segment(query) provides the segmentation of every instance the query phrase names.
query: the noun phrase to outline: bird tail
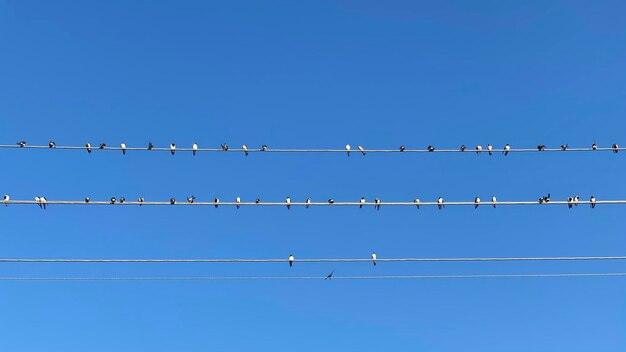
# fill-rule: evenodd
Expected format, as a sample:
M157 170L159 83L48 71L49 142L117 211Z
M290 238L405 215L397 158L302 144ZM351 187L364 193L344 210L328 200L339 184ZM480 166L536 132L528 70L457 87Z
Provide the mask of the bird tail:
M193 151L193 156L197 155L196 154L196 151Z
M248 151L245 151L245 156L248 156Z

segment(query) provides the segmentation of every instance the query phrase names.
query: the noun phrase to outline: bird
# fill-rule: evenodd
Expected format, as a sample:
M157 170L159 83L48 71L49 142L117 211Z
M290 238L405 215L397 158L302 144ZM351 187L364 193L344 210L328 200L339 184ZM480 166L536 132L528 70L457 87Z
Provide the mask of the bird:
M481 201L479 197L475 197L474 202L474 208L477 209Z
M618 153L619 149L619 148L618 144L614 143L612 146L613 153Z
M267 151L268 147L266 144L263 144L261 148L262 151Z
M348 156L350 156L351 146L348 144L346 144L345 149L347 153Z
M26 146L28 144L24 141L20 141L16 143L20 148L22 148Z
M174 155L175 153L176 147L174 143L171 143L170 145L170 149L171 155Z
M243 143L242 148L245 154L245 156L248 156L248 148L246 144L244 144Z
M444 199L440 196L437 200L438 209L440 210L444 208L445 207L444 203Z
M260 204L261 202L260 198L256 198L255 203L256 204Z
M307 207L308 209L311 203L311 197L307 197L306 201L305 202L306 206L305 204L306 209Z
M144 203L144 199L143 197L139 197L138 200L139 205L140 205L141 207L142 203Z
M431 145L430 144L427 148L427 149L429 152L433 152L435 151L435 147Z
M358 144L357 149L363 154L361 155L365 155L366 153L363 147L359 145Z
M287 209L290 209L291 205L291 198L288 196L285 201Z
M224 144L221 144L221 147L222 151L228 151L228 146L225 142Z
M116 198L115 197L111 197L110 202L110 204L115 204L116 202Z
M290 268L291 267L293 266L294 258L294 257L291 253L288 258Z
M106 147L106 143L102 143L99 145L99 149L105 149Z
M217 208L218 208L220 201L218 197L215 197L214 200L214 207Z
M325 278L325 280L331 280L334 273L334 271L331 271Z
M371 256L372 260L374 266L376 266L376 264L377 256L375 252L373 252Z
M545 145L541 144L540 143L537 147L537 150L540 151L544 151L545 149Z
M121 143L120 145L123 155L127 154L126 153L126 145L125 143Z
M328 201L329 204L334 204L335 202L333 198L329 198Z
M121 204L125 202L125 197L120 197L119 202Z
M366 200L365 197L361 197L359 203L359 208L362 208L365 203Z
M236 208L239 209L240 207L241 199L240 197L236 197Z
M401 145L399 148L400 152L402 152L406 149L404 145Z
M495 207L496 209L497 200L496 196L492 196L491 201L494 209Z
M561 151L566 151L568 148L568 144L564 144L560 146Z
M462 152L464 152L465 151L467 147L465 145L461 145L460 150Z
M596 199L595 196L592 195L590 198L590 206L592 209L595 208L596 203Z
M6 194L3 197L3 202L5 203L5 207L6 205L7 207L10 200L10 196Z
M50 141L49 144L49 148L56 148L56 143L54 141Z
M88 153L91 153L91 145L90 143L86 143L85 146Z
M419 198L415 198L413 201L413 202L416 206L418 210L420 207L420 200Z
M504 156L507 156L510 151L511 147L510 148L510 144L507 143L504 148L504 153L503 151Z
M573 197L573 201L574 205L575 206L577 207L579 205L580 197L577 195Z
M488 154L491 156L492 154L492 150L493 148L491 144L488 144L487 147Z
M42 207L41 200L42 199L38 196L35 197L35 202L37 203L41 210Z
M192 148L192 152L193 156L195 156L198 150L198 147L197 143L193 143Z
M545 204L550 202L550 193L547 194L547 195L540 198L539 199L539 204Z
M591 148L593 149L591 150L595 150L593 151L597 150L598 147L596 143L595 142L593 143Z
M176 201L175 198L170 198L170 204L173 205L177 202Z
M378 210L380 210L380 206L381 202L380 198L375 198L375 208Z
M187 202L190 203L194 203L196 197L193 194L191 197L187 197Z
M89 203L90 202L90 198L88 197L87 197L84 199L85 203Z
M477 145L475 148L477 156L478 155L479 155L480 152L482 152L482 145Z
M44 211L45 210L47 205L47 200L43 195L42 197L41 195L40 200L43 206Z
M567 204L569 209L571 209L573 204L573 199L572 197L568 197L567 200Z
M152 150L154 147L152 143L150 142L149 141L147 148L148 150Z

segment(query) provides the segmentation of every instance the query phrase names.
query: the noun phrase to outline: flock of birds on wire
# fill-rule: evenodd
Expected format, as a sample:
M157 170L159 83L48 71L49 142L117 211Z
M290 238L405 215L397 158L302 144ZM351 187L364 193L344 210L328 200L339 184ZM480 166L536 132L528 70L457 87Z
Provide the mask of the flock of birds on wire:
M477 145L474 149L477 155L485 151L490 155L495 151L491 144L487 144L485 149L482 145ZM506 144L501 150L504 156L507 156L511 149L510 144ZM194 157L199 150L197 142L190 147ZM171 143L169 147L171 155L175 155L176 151L176 143ZM121 143L119 148L125 156L128 149L125 143ZM250 151L250 150L246 144L243 144L241 149L247 157ZM85 146L86 153L91 153L93 148L91 143L86 143ZM345 151L349 157L352 151L352 147L347 143L345 146ZM611 147L613 153L618 153L619 147L617 143L613 143ZM229 151L229 146L225 142L220 145L221 151ZM361 145L357 145L357 149L362 155L366 155L366 151ZM21 141L16 143L16 145L23 148L27 146L27 141ZM538 151L544 151L547 147L541 143L536 147ZM437 149L432 145L430 145L425 149L429 152L433 152ZM568 144L564 144L559 147L563 151L567 151L569 147ZM56 144L54 141L50 141L48 145L51 149L56 148ZM97 149L106 149L107 147L106 143L100 143ZM147 146L146 150L152 150L156 147L150 142ZM264 144L258 151L268 151L268 146ZM467 151L467 147L463 144L459 149L459 151L463 152ZM594 142L591 147L592 150L598 150L598 145ZM406 146L402 145L397 149L401 152L406 150Z

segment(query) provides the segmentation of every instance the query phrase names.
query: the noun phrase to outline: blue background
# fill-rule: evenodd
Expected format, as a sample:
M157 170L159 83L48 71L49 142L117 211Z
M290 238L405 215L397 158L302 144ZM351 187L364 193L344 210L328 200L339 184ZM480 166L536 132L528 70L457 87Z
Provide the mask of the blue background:
M407 1L235 1L231 2L83 1L0 1L0 143L11 144L23 139L32 144L82 145L86 142L142 146L146 144L215 147L226 141L232 146L341 148L347 143L374 148L413 148L487 145L521 147L598 144L607 147L616 142L626 145L625 2L509 1L426 3ZM333 350L619 351L626 349L625 282L623 278L238 282L0 282L0 349L7 351L150 351ZM298 258L367 257L375 250L379 257L625 255L624 223L622 206L568 207L432 208L305 208L121 207L52 206L45 212L32 205L0 208L0 258L285 258L291 252ZM342 154L222 154L116 153L6 149L1 151L0 192L21 200L44 194L49 200L143 196L148 200L182 199L194 193L199 200L244 198L338 200L381 197L385 201L435 200L440 194L448 200L490 199L531 201L550 191L554 199L595 194L598 199L626 199L624 153L559 153L498 155L450 154L375 154L346 156ZM0 264L0 276L101 276L200 275L208 276L323 275L332 270L338 275L525 273L625 271L622 263L530 263L368 264L241 264Z

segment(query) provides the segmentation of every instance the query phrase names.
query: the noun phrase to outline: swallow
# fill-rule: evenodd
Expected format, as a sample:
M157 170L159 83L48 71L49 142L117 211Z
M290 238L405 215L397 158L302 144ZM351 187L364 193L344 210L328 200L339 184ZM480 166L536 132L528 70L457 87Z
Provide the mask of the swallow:
M511 147L510 148L510 144L506 144L504 148L504 153L503 151L504 156L507 156L510 151Z
M261 202L260 198L256 198L255 203L256 204L260 204Z
M175 155L176 148L175 143L171 143L170 145L170 149L171 155Z
M308 196L305 202L306 206L305 204L306 209L307 207L308 209L311 203L311 198L309 197Z
M248 148L246 144L244 144L243 143L242 148L245 154L245 156L248 156L249 150L248 152Z
M592 195L590 198L590 206L592 209L595 208L596 203L596 199L595 196Z
M568 197L567 200L567 204L569 209L571 209L573 204L573 199L572 197Z
M545 149L545 145L541 144L540 143L537 147L537 150L540 151L544 151Z
M331 271L325 278L325 280L331 280L333 275L334 271Z
M478 156L481 151L482 153L482 145L477 145L475 148L476 153Z
M41 198L38 196L36 196L35 199L36 205L37 203L41 210L43 208L41 202Z
M268 147L267 145L263 144L261 148L261 151L267 151Z
M593 151L597 150L598 147L596 143L595 142L593 143L591 148L593 149L591 150L595 150Z
M335 203L334 199L330 198L328 200L329 205L330 204L334 204Z
M102 143L99 145L99 149L105 149L106 148L106 144L104 143Z
M437 200L438 209L440 210L444 208L445 207L444 203L444 199L440 196Z
M497 200L496 196L492 196L491 201L494 209L495 207L496 209Z
M477 209L481 201L479 197L475 197L474 202L474 208Z
M488 154L491 156L492 154L492 150L493 148L491 144L488 144L487 147Z
M378 210L380 210L381 201L380 198L375 198L375 208Z
M435 151L435 147L431 145L430 144L427 148L427 149L429 152L433 152Z
M198 150L198 147L197 143L193 143L192 148L192 152L193 156L195 156Z
M348 144L346 144L345 149L347 153L348 156L350 156L351 146Z
M88 197L87 196L84 200L85 203L89 203L90 202L90 198Z
M147 150L153 150L154 147L152 143L150 142L149 141L147 148Z
M194 202L196 198L193 194L191 197L187 197L187 202L191 204L194 203Z
M41 195L40 200L43 206L44 211L45 210L47 206L47 200L43 195L42 197Z
M85 146L88 153L91 153L92 147L91 149L91 145L90 143L86 143Z
M406 151L404 150L406 149L404 145L401 145L399 148L400 152Z
M115 204L116 202L116 198L115 197L111 197L110 202L110 204Z
M359 203L359 208L362 208L366 201L365 197L361 197Z
M291 267L293 266L294 258L294 257L291 253L288 258L290 268Z
M49 148L52 148L50 149L56 148L56 143L54 141L50 141L49 144Z
M220 201L218 197L215 197L214 200L214 207L217 208L218 208Z
M366 153L363 147L359 145L358 144L357 149L363 154L361 155L366 155Z
M170 198L170 204L173 205L177 202L176 201L175 198Z
M236 209L239 209L240 207L241 202L241 198L240 197L236 197Z
M120 197L119 202L120 204L125 203L125 197Z
M579 205L580 197L577 195L573 197L573 202L574 206L578 207L577 206Z
M222 151L228 151L228 146L225 142L224 144L221 144L221 147Z
M121 150L124 156L126 153L126 145L125 143L121 143L120 146Z
M377 256L375 252L373 252L371 256L372 260L374 266L376 266L376 264Z
M25 147L28 144L24 141L20 141L15 144L17 145L21 148Z
M464 145L463 144L460 148L460 151L463 152L468 148Z
M564 144L560 146L561 151L566 151L568 148L568 144Z
M138 201L140 207L142 204L143 202L144 204L144 199L143 197L139 197L137 201Z
M285 201L287 209L289 210L291 206L291 200L289 196L287 196Z
M612 146L613 153L618 153L619 149L619 148L618 144L614 143Z
M413 201L413 202L416 206L418 210L420 207L420 200L419 198L415 198Z
M5 194L3 197L3 202L5 203L5 207L9 205L8 204L10 200L10 196Z

